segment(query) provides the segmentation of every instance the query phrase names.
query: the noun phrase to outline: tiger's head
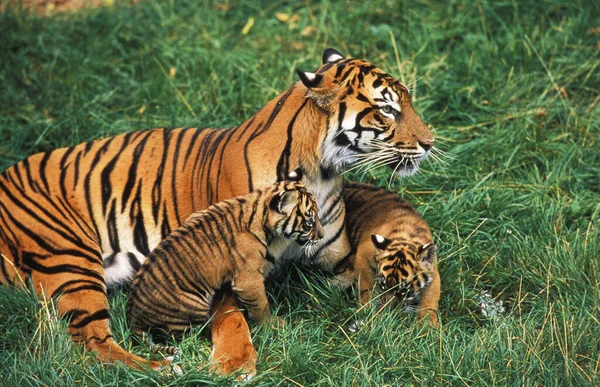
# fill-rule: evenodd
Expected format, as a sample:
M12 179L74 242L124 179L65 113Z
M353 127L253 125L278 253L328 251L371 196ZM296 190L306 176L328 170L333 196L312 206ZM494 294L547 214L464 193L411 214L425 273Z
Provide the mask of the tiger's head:
M279 183L270 201L270 212L268 216L268 222L275 235L279 235L295 241L302 246L308 247L309 245L313 245L324 237L324 231L322 226L318 217L318 208L315 198L302 184L295 182L284 182Z
M393 306L402 301L408 306L412 306L418 302L420 292L432 283L434 273L436 256L436 247L434 243L416 244L401 240L392 240L374 233L371 238L375 247L377 266L377 281L379 286L384 293L383 302L389 302Z
M408 176L416 172L421 161L427 157L434 144L434 136L412 107L410 91L406 86L375 66L363 60L346 58L334 49L326 49L323 54L323 64L315 73L309 72L297 71L301 81L307 89L306 96L312 100L316 106L326 113L328 118L328 127L322 148L323 156L322 168L338 174L346 170L351 166L363 166L370 168L388 164L398 176Z

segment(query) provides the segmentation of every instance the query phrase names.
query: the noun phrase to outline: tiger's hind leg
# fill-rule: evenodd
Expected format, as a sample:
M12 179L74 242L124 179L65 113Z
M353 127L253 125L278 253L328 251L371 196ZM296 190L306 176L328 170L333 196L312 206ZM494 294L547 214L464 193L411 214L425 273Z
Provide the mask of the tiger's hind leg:
M121 362L133 368L143 369L146 365L152 369L158 370L170 364L170 360L156 361L149 361L127 351L117 344L113 338L109 325L109 307L103 275L103 269L101 263L93 264L86 260L86 267L65 264L52 267L52 272L60 268L62 272L51 274L44 274L40 271L32 272L31 279L37 293L57 298L59 315L68 318L68 330L74 340L84 344L89 351L96 353L96 358L102 362ZM72 257L63 257L54 255L51 260L55 262L72 262Z

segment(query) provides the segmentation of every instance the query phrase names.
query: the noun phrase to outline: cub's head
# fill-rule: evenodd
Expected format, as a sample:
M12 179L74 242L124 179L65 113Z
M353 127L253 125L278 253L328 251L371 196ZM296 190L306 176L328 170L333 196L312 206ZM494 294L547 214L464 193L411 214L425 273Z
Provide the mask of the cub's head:
M299 244L303 246L316 243L325 235L321 224L318 218L318 208L315 198L302 184L295 182L282 182L277 185L273 193L269 203L269 223L273 234L279 236L294 240Z
M380 289L386 292L385 302L395 296L394 302L404 301L408 305L418 302L420 291L430 285L432 281L435 267L436 253L435 255L436 246L432 243L422 245L388 239L380 235L373 234L371 238L376 250L377 270L377 279Z
M388 164L398 176L407 176L416 172L420 162L427 157L434 143L434 136L413 109L408 88L382 70L363 60L347 58L333 49L326 49L323 54L323 64L315 73L298 71L301 81L307 89L306 95L323 111L328 115L328 129L322 146L323 158L322 168L338 174L352 166L364 165L367 169Z

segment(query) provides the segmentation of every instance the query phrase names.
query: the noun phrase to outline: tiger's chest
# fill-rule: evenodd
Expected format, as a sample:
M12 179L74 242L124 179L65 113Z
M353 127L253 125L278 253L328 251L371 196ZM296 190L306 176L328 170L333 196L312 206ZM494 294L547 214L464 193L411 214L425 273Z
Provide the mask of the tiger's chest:
M303 251L295 242L282 239L275 240L269 247L269 256L272 260L272 265L266 265L267 275L277 270L281 262L288 259L301 260L307 255L313 256L315 261L324 263L326 269L329 265L325 262L330 258L336 259L337 255L344 256L349 248L344 245L346 238L340 238L340 233L343 226L344 209L342 197L343 183L341 176L329 179L315 178L311 179L305 176L302 181L306 187L315 197L318 205L319 215L325 235L321 242L310 251ZM118 238L102 238L102 253L106 284L111 287L131 281L140 267L144 262L148 252L142 250L139 246L147 246L151 252L159 243L162 238L162 230L160 225L152 222L146 222L142 231L132 220L129 214L125 212L116 214L114 232L118 233ZM143 237L146 243L140 243L139 238ZM118 239L118 246L110 242Z

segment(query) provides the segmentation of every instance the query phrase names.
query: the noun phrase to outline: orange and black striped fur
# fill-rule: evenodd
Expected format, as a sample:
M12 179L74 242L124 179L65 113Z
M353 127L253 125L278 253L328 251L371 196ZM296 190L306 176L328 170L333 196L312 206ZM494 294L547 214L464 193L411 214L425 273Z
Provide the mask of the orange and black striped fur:
M260 325L271 317L263 280L277 264L268 253L268 246L276 240L283 238L309 248L323 237L323 231L318 218L317 206L313 196L300 184L285 181L263 189L258 189L248 194L214 204L207 209L193 214L182 225L167 236L150 254L134 279L127 307L127 316L130 328L140 335L148 331L162 330L167 333L178 335L193 325L202 325L208 321L211 305L216 292L228 282L247 311L250 318Z
M315 73L298 71L301 79L238 127L227 129L161 128L130 133L34 155L7 169L0 177L0 282L18 285L29 281L38 293L58 297L59 314L70 316L69 330L74 339L83 343L103 361L120 361L133 366L146 361L125 351L115 343L110 333L106 288L130 281L149 253L191 214L221 200L235 197L286 178L290 171L301 170L303 185L316 196L325 235L317 246L316 264L338 273L341 283L351 284L351 273L341 271L351 254L344 225L343 180L340 173L363 162L387 164L401 175L412 174L434 145L432 134L413 109L408 89L383 71L361 59L346 59L335 50L329 49L323 53L323 64ZM282 245L273 247L269 254L276 256L294 253ZM149 367L158 368L160 364L152 361Z
M436 248L428 225L410 205L396 194L367 184L347 182L344 189L344 199L346 206L346 218L348 235L355 255L353 259L357 290L362 304L368 302L377 283L383 292L382 300L392 306L399 304L404 305L410 310L416 309L419 318L429 316L432 325L438 326L437 312L440 295L441 282L437 267Z

